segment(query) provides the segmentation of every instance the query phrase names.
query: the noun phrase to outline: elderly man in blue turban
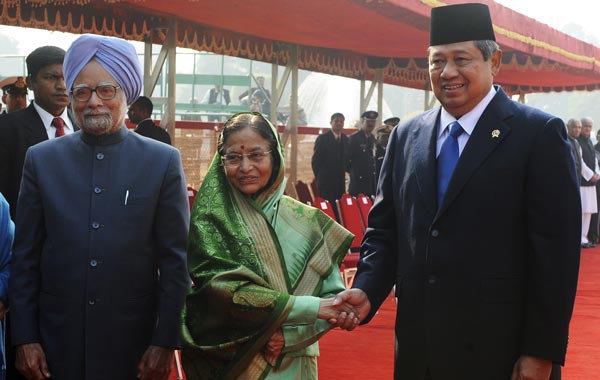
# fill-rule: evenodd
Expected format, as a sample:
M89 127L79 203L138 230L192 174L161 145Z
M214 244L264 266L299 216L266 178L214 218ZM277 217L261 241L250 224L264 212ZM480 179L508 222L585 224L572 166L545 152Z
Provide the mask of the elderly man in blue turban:
M28 379L97 380L166 379L173 360L173 350L179 347L181 308L190 283L186 266L186 251L189 217L186 183L178 150L128 130L124 123L127 108L140 94L142 79L139 61L133 46L122 39L84 34L72 44L65 56L64 73L73 113L82 131L36 145L28 151L19 199L10 285L13 343L16 347L18 368Z

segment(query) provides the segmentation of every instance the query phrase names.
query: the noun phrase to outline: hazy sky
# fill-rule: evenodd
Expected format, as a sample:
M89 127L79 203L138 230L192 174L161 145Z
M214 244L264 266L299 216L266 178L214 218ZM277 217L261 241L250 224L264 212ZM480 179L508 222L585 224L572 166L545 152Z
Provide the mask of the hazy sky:
M600 42L600 22L598 22L597 6L595 1L587 0L504 0L497 0L497 2L549 25L559 30L563 30L564 26L574 22L581 26L585 34L594 35ZM41 30L0 26L0 32L12 34L19 43L19 50L16 54L26 55L38 46L49 45L56 45L66 49L77 36L59 32L49 32Z

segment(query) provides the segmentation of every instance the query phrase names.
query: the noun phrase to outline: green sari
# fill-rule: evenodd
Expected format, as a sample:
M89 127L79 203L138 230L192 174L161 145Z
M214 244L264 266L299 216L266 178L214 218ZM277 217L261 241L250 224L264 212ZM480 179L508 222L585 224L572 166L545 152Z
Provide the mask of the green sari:
M317 341L329 328L327 322L315 319L320 297L331 297L343 289L339 266L354 236L319 210L301 203L284 195L285 182L283 168L276 173L275 180L254 199L239 192L229 181L217 153L213 160L196 198L192 213L188 254L188 266L194 285L187 297L183 315L183 338L182 356L184 368L188 380L269 379L279 370L294 370L303 357L311 357L316 371ZM263 348L273 333L282 328L286 343L283 351L276 362L269 363L263 354ZM282 167L285 163L277 130L271 127L279 142L278 153Z

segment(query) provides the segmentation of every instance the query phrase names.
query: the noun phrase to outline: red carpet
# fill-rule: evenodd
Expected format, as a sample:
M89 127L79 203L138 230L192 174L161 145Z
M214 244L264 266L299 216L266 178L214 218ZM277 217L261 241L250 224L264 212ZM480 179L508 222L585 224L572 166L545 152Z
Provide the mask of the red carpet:
M575 305L574 313L570 327L570 336L566 364L563 371L563 380L588 380L600 378L600 247L592 249L583 249L581 255L581 261L577 295Z
M384 303L377 314L369 324L357 327L354 331L349 332L338 329L333 330L326 334L319 342L321 355L318 360L319 380L335 380L339 379L350 380L368 380L373 379L384 380L393 378L394 344L394 325L396 309L395 299L391 295Z
M355 331L348 332L337 329L330 332L320 340L319 380L335 380L339 379L350 380L393 380L393 329L395 314L395 302L390 296L383 305L378 314L368 325L358 327ZM562 380L588 380L600 378L600 247L582 250L579 283L574 313L570 329L570 338L566 365L563 370Z

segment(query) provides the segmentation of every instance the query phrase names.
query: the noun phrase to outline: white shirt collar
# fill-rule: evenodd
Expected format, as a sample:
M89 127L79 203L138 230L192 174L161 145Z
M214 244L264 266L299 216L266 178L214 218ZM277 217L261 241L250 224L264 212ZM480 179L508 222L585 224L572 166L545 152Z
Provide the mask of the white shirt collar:
M151 117L147 117L149 118L146 118L140 121L137 125L138 126L148 120L152 121L153 123L153 119Z
M54 116L38 105L34 99L33 105L41 119L47 132L54 128L51 124L55 116ZM70 119L67 112L67 106L59 116L65 121L65 134L72 133L74 130ZM54 136L54 132L52 132L51 136Z
M438 130L438 138L440 138L447 128L446 128L451 122L458 121L466 133L470 136L481 116L495 95L496 91L495 87L491 86L490 90L486 96L470 111L464 115L458 120L450 114L442 107L440 118L440 124Z

